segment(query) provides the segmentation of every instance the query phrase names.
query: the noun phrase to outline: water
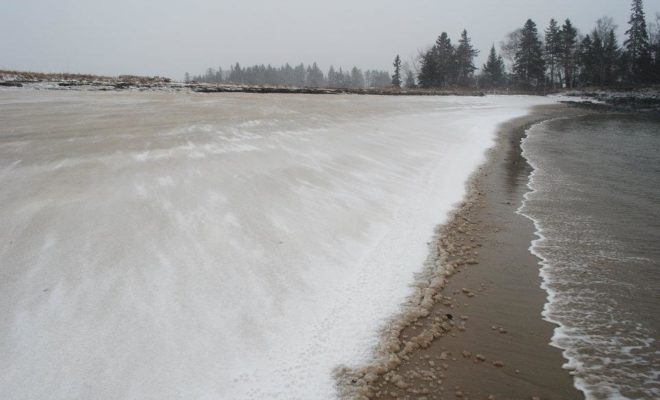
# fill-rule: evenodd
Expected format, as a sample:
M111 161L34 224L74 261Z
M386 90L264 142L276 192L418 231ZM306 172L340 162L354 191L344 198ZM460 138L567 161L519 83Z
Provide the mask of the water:
M526 113L532 105L553 102L548 99L529 97L397 97L134 93L45 92L25 90L0 90L0 397L10 399L329 399L337 395L332 371L341 364L352 366L369 360L381 329L410 293L415 272L422 270L434 229L464 194L466 181L492 143L497 124Z
M524 154L534 168L530 183L531 191L520 211L534 220L540 238L533 243L532 250L543 259L542 278L549 297L543 316L559 324L551 343L563 350L568 362L565 367L573 371L577 388L585 392L588 399L660 399L660 249L660 118L648 116L596 115L572 119L561 119L543 123L532 128L523 144Z

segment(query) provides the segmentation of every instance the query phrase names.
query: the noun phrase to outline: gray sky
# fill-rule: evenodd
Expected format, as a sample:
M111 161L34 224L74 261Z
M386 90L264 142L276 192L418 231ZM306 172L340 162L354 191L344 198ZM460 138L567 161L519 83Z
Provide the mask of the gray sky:
M53 72L83 72L112 75L125 74L162 75L180 79L186 71L196 74L210 66L226 68L237 60L243 65L261 63L274 65L318 62L324 70L331 65L346 67L355 65L364 69L390 69L392 60L398 52L406 61L432 43L442 31L447 31L455 43L463 27L467 29L476 47L481 50L478 66L483 62L492 43L498 44L507 33L523 25L528 17L534 19L542 32L551 16L561 20L569 17L582 32L591 30L596 20L605 15L613 17L623 35L629 16L630 0L416 0L400 1L378 0L281 0L277 1L255 0L230 1L220 0L0 0L0 68ZM645 0L647 20L655 19L655 13L660 11L660 0Z

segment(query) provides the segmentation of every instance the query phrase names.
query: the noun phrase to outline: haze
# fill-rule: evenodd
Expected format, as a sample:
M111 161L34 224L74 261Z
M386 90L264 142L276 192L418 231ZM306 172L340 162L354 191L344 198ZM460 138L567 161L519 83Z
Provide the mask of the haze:
M364 69L390 69L392 60L397 53L406 61L412 60L419 51L431 44L442 31L447 31L455 42L463 28L467 29L476 47L481 51L476 64L481 66L492 43L498 44L507 33L522 25L528 17L534 19L542 31L551 17L561 20L569 16L582 32L592 29L596 20L605 15L614 17L621 36L625 30L629 14L629 0L514 0L504 1L464 0L460 1L414 0L407 2L380 0L339 0L331 1L285 0L278 1L246 0L239 2L208 0L173 1L169 0L116 0L111 2L95 0L0 0L0 68L46 72L74 72L112 75L127 74L158 75L181 79L185 72L199 73L208 67L226 67L237 61L244 65L258 64L309 63L316 61L324 70L331 65L345 68L355 65ZM645 0L648 21L660 10L660 1Z

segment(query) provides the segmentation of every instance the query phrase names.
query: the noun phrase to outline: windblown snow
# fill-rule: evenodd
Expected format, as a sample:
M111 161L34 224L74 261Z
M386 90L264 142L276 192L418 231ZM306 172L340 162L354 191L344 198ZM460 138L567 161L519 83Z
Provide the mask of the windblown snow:
M0 392L5 399L331 399L337 395L332 370L341 365L356 366L369 360L381 330L411 292L414 273L421 270L433 232L464 194L466 179L483 160L499 123L525 114L532 105L552 100L526 97L384 97L289 95L51 92L24 90L1 90L0 105Z

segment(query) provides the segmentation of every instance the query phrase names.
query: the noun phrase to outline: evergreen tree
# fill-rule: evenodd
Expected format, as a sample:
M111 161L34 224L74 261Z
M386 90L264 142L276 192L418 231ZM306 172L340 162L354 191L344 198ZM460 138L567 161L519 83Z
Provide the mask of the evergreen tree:
M611 29L604 40L603 49L602 81L604 85L609 85L613 84L617 81L618 71L618 65L620 64L621 56L621 52L614 29Z
M631 16L629 22L630 27L626 32L628 38L624 43L626 49L628 64L626 71L630 80L636 83L650 82L651 78L651 56L650 52L649 39L642 0L633 0L631 7Z
M451 42L451 40L445 31L443 32L437 40L436 43L436 53L433 55L436 57L435 86L440 87L447 86L453 83L453 80L456 75L456 68L455 49Z
M356 88L364 88L365 84L365 81L364 76L361 70L354 66L351 72L351 87Z
M561 32L557 22L554 18L551 19L548 27L545 32L545 58L547 67L550 73L549 77L551 86L554 88L557 80L557 75L559 75L559 61L561 57ZM559 79L560 83L561 79Z
M545 63L543 57L542 44L538 36L536 24L529 18L523 28L521 33L521 37L518 51L515 56L514 67L514 73L517 80L522 86L540 87L544 81Z
M596 69L599 76L595 78L595 84L604 85L613 85L618 79L618 66L620 62L620 51L619 46L615 32L617 28L612 19L608 17L604 17L597 20L596 26L591 35L593 39L596 59Z
M560 60L563 68L564 78L564 82L567 88L573 87L574 83L574 78L576 66L577 40L577 31L573 26L570 19L566 19L561 31L561 53Z
M487 87L498 87L504 85L505 75L505 68L503 58L497 55L494 44L491 48L489 56L487 61L482 68L483 72L482 81L483 85Z
M593 85L597 85L601 86L604 85L604 68L605 64L604 43L600 36L596 30L594 30L591 35L592 39L591 50L591 60L593 63L593 69L592 74L590 78Z
M473 48L470 42L471 41L467 34L467 30L463 30L458 46L455 52L456 74L457 72L456 82L462 86L468 86L476 69L474 63L474 59L479 53L479 51Z
M442 87L450 85L454 83L458 74L457 69L456 50L452 44L450 39L446 32L443 32L438 38L432 48L420 56L420 72L418 76L419 85L426 88L435 87Z
M400 55L397 55L394 60L393 67L394 65L394 73L392 77L392 85L398 88L400 88L402 83L401 78L401 60L399 56Z
M292 72L291 84L298 87L302 87L306 85L307 83L307 72L304 65L301 63L294 68Z
M344 72L341 67L340 67L338 72L337 72L335 76L336 78L336 86L334 87L343 88L348 88L350 85L350 76L349 74Z
M438 68L437 61L437 47L434 45L430 50L420 56L420 71L418 75L418 80L420 85L424 88L429 88L437 86L437 72Z
M237 61L234 66L230 67L230 81L234 83L243 83L243 75L242 70L240 65Z
M594 43L589 35L586 35L580 44L577 57L580 68L579 75L579 81L581 85L591 85L595 83L594 79L597 74L596 69L597 58Z
M310 87L321 87L325 85L325 76L321 70L315 61L312 66L307 68L306 84Z
M330 67L327 74L328 86L331 88L337 88L339 85L339 79L335 70L333 66L330 66Z

